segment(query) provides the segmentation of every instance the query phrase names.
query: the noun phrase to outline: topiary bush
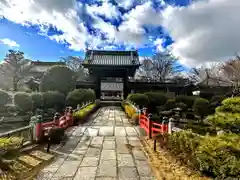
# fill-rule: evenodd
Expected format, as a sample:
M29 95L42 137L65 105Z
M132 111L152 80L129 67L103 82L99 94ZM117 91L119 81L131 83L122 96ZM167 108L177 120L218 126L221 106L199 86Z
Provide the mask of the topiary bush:
M10 97L10 95L5 91L0 89L0 108L2 106L6 106Z
M180 95L175 98L175 99L177 103L183 103L187 105L189 107L187 108L192 108L195 100L197 98L194 96L190 96Z
M164 106L165 110L169 110L173 109L177 107L177 104L175 99L168 99L165 104Z
M128 95L127 100L128 100L135 103L140 106L147 107L149 103L149 101L148 96L144 94L136 93L137 94L132 94Z
M43 95L42 93L34 92L35 93L31 93L31 97L33 102L33 110L35 111L37 109L43 109L44 104Z
M215 127L228 131L237 132L239 133L240 125L240 97L236 97L232 98L228 98L223 101L221 106L220 106L216 108L216 112L214 115L208 116L207 120Z
M61 65L59 65L51 67L46 73L45 71L43 78L41 79L40 86L40 91L44 92L49 91L57 91L63 93L64 95L68 95L66 94L76 88L76 78L75 74L72 70L65 66Z
M164 93L158 92L148 92L143 94L145 94L145 96L146 94L149 100L149 104L153 106L160 106L165 104L168 99L168 98Z
M66 98L66 102L68 106L77 107L78 104L82 104L91 101L89 102L94 102L96 99L95 91L94 91L91 89L76 89L68 93L68 94Z
M83 94L82 103L89 101L94 102L96 99L95 91L91 89L85 89Z
M43 95L44 109L54 108L55 110L60 112L63 111L63 110L65 106L65 98L64 94L61 93L56 91L47 91L49 92L44 92Z
M208 115L209 115L209 101L205 99L201 98L196 98L193 106L194 112L202 118L203 118Z
M66 103L68 106L77 107L78 104L82 104L83 100L83 96L84 96L85 89L76 89L68 93L67 97L66 98Z
M23 92L19 92L15 94L14 97L14 102L15 106L17 109L18 110L23 113L30 112L32 111L33 107L33 102L31 97L30 94Z
M148 92L144 94L148 97L149 101L148 106L148 110L152 113L157 113L157 109L156 108L157 106L161 106L165 104L168 99L168 97L164 94L160 92Z

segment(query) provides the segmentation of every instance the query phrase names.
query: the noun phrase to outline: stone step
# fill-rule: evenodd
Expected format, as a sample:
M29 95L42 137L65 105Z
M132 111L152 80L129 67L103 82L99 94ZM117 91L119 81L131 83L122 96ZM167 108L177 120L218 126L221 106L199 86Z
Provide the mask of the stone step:
M39 159L46 161L50 160L55 156L51 154L49 154L39 150L34 150L36 151L32 151L30 154L31 156L36 157Z

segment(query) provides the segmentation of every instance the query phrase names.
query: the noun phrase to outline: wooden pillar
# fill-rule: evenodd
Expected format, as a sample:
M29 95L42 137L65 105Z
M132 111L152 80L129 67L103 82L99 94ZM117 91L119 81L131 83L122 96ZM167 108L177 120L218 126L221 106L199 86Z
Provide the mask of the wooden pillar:
M100 77L97 77L95 81L96 81L95 94L96 92L96 99L100 99L101 95L101 81Z
M128 86L128 77L127 72L123 78L123 83L124 87L123 88L123 94L124 92L123 96L124 94L124 99L126 99L128 95L129 91Z

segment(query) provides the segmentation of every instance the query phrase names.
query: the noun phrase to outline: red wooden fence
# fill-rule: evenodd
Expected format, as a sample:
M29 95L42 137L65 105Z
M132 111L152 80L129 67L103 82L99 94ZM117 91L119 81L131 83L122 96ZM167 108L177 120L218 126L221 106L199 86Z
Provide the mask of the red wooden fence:
M140 116L139 114L139 121L140 127L144 129L147 134L150 138L153 136L155 136L159 134L167 133L168 131L168 123L164 124L161 124L153 122L145 115L141 114Z

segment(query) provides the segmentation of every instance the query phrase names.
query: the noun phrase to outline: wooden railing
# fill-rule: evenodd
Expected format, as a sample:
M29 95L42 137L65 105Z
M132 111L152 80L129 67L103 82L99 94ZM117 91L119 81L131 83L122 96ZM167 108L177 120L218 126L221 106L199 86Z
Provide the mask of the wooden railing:
M32 131L33 130L31 126L26 126L24 127L23 127L9 131L8 132L0 133L0 138L9 137L21 137L23 138L23 142L24 144L31 143L32 143L33 140Z

